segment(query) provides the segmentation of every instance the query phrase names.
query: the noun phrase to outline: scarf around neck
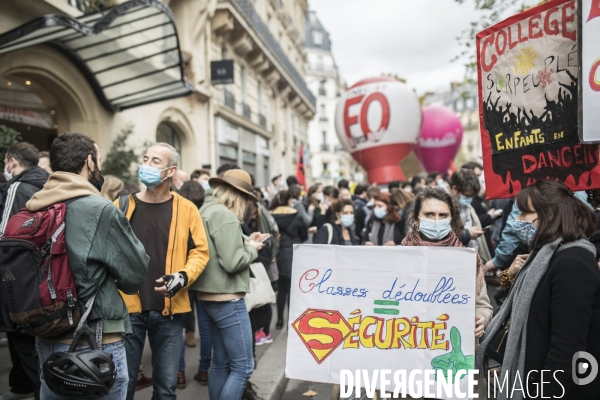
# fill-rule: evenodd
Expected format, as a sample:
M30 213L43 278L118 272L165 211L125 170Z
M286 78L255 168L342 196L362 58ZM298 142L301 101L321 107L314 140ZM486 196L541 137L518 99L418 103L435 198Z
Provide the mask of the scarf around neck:
M371 241L374 245L379 246L383 245L389 241L394 241L394 236L395 224L388 223L384 223L380 220L374 219L372 228L371 232L372 234ZM384 231L382 241L382 243L379 243L379 232L383 226Z
M512 384L515 380L517 373L523 380L526 349L527 319L533 296L541 279L546 272L549 264L555 253L573 247L580 247L586 249L595 254L595 248L587 239L581 239L560 246L562 237L543 246L537 254L530 255L518 274L507 298L498 312L487 327L480 345L476 351L475 362L475 368L482 368L486 348L506 320L510 318L510 326L505 353L502 365L501 380L508 374L508 382ZM523 399L523 392L515 391L510 398L519 400ZM502 391L497 399L502 400L508 399L508 393Z
M401 245L406 246L422 246L445 247L459 247L463 248L465 247L460 241L456 234L452 231L447 237L441 240L436 242L424 240L418 230L413 230L402 241ZM478 276L482 270L483 264L481 259L477 253L477 261L476 272Z

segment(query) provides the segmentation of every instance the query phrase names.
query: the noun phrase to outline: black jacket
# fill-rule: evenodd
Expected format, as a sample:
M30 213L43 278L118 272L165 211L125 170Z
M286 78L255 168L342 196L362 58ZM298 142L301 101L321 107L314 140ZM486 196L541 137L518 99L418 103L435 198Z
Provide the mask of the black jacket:
M600 373L591 384L579 386L574 384L572 377L572 360L575 353L581 351L588 352L600 362L600 270L592 253L584 249L578 247L564 250L554 255L532 298L527 324L525 367L525 375L530 371L550 370L555 371L561 370L565 372L556 372L556 376L564 388L564 397L560 397L563 390L550 373L544 373L544 392L544 396L575 400L598 399L600 395ZM539 383L542 377L539 373L532 373L529 383L531 397L536 393L532 379Z
M592 244L596 247L596 251L597 253L596 258L597 262L600 258L600 210L596 210L595 212L597 225L596 231L594 235L589 239Z
M329 225L333 227L331 243L328 243L329 235L329 231L325 225L320 228L316 235L314 240L314 244L321 244L342 245L346 245L342 232L342 226L338 224L334 223ZM357 237L352 227L351 226L348 230L350 234L352 245L359 245L360 241Z
M6 224L9 218L23 209L31 197L42 188L48 179L49 174L45 169L35 166L27 169L0 187L0 196L2 200L0 208L0 235L3 234Z
M280 235L280 244L276 259L280 277L291 279L292 264L293 258L293 245L302 243L307 240L304 222L298 212L293 207L280 207L270 212L277 223Z

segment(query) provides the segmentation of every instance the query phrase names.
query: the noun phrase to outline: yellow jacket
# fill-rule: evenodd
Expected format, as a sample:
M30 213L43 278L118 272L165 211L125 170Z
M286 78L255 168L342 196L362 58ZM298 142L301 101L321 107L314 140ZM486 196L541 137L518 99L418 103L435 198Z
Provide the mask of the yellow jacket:
M188 279L188 285L171 298L165 298L165 306L162 312L164 316L183 313L191 311L187 288L200 276L209 261L209 250L204 226L197 207L191 202L176 193L172 192L173 198L173 215L171 221L165 266L165 274L169 274L182 271L186 272ZM142 309L139 292L133 295L126 295L121 291L121 295L127 306L129 313L141 313ZM115 200L114 204L122 210L126 209L125 216L129 221L135 210L135 200L130 194L127 205L120 205L119 198Z

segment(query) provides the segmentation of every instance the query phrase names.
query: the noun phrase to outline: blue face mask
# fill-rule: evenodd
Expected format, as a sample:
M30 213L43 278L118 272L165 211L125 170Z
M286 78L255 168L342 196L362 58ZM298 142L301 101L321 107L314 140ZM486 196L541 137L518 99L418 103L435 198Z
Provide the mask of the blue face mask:
M387 210L382 208L375 208L373 211L374 214L377 219L383 219L387 214Z
M534 235L536 231L536 227L534 226L533 221L526 221L515 219L513 223L513 227L518 237L529 246L531 245Z
M161 172L172 167L168 167L164 169L160 169L145 165L141 165L139 169L138 175L141 182L150 189L154 188L164 182L164 179L160 179Z
M202 183L202 186L204 190L209 190L211 188L208 180L207 180Z
M458 203L463 207L467 207L472 204L473 197L469 197L461 195L458 201Z
M419 232L431 240L440 240L447 236L450 233L451 229L450 223L451 219L439 220L433 220L425 218L419 218L420 221L419 226Z
M354 215L342 215L341 217L341 221L342 225L348 228L352 226L354 223Z

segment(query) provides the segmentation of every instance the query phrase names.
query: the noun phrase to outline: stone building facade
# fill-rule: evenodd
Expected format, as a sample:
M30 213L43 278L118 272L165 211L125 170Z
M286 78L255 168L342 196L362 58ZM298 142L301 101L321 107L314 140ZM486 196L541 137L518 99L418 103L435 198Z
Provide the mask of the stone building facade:
M84 37L86 44L73 50L72 42L83 36L78 31L54 40L30 39L36 33L11 41L12 50L2 52L12 30L37 18L49 18L53 23L64 18L90 26L116 9L107 9L96 16L84 14L75 0L7 0L0 5L0 122L22 131L24 139L33 142L42 150L47 150L54 136L67 131L78 131L91 135L105 154L120 130L131 124L135 127L129 145L141 148L145 142L166 141L181 151L181 168L189 172L200 167L210 168L213 173L223 162L235 162L254 175L257 185L266 185L274 174L295 174L299 146L308 142L308 124L316 112L315 99L305 83L304 16L308 8L306 0L150 0L112 1L118 9L120 17L107 26L95 43L92 36ZM234 60L233 83L211 85L211 61ZM110 40L111 51L82 60L84 51L97 48ZM103 69L92 61L107 56L122 58L111 67ZM127 103L117 102L143 83L150 85ZM181 83L162 83L163 76L176 76L179 67L182 75ZM111 97L111 89L121 86L123 95ZM47 38L51 39L54 31L50 29Z

